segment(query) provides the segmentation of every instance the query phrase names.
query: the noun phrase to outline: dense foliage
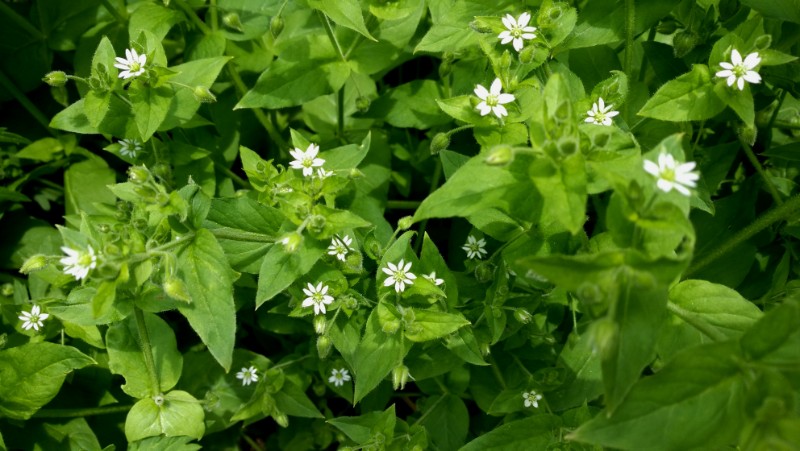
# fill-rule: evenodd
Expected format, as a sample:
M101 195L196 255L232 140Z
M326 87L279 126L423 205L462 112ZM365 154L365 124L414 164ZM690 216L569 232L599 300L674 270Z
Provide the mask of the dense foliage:
M800 447L800 199L800 0L69 0L0 1L0 158L0 256L0 449L183 449L516 450L575 449L678 450L701 449L790 450Z

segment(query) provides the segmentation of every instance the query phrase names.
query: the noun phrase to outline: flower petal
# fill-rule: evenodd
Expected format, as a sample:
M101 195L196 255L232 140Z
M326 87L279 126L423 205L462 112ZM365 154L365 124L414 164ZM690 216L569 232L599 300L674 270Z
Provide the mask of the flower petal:
M489 93L489 92L486 88L479 84L478 84L474 90L475 95L482 100L484 100L488 97Z

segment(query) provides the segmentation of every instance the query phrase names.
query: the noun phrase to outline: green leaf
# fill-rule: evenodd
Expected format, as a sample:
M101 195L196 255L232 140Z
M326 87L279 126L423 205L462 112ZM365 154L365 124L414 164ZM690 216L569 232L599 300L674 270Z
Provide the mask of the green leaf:
M768 17L781 20L788 21L800 24L800 0L742 0L743 5L750 7Z
M447 348L460 358L466 362L475 365L479 365L483 366L488 364L484 359L482 355L473 332L471 328L460 328L457 333L446 339L446 344Z
M725 104L714 91L714 85L711 79L711 74L707 66L698 64L693 66L691 71L663 85L647 102L637 114L643 116L668 121L685 121L710 119L724 110Z
M600 361L597 357L594 338L591 333L582 332L579 334L573 329L561 351L558 361L558 366L567 370L562 386L554 392L548 393L547 400L549 407L555 411L561 411L580 406L594 400L603 393L603 385Z
M0 351L0 410L1 415L9 418L23 420L28 419L42 407L55 397L66 377L71 371L96 363L93 359L74 348L48 342L28 343L28 344Z
M256 297L256 308L260 307L263 303L271 299L288 287L304 274L308 273L325 251L326 245L319 241L309 237L304 237L303 243L293 252L287 252L283 245L272 246L267 253L261 265L258 282L258 291Z
M414 342L422 342L437 339L448 335L465 326L471 324L464 316L459 313L448 313L429 310L423 310L417 309L413 311L414 322L405 328L405 337Z
M79 449L82 451L100 451L101 449L98 439L85 419L81 417L72 420L63 424L52 424L44 423L43 428L46 432L47 436L56 440L67 449Z
M549 445L559 442L561 421L559 417L544 414L534 416L504 424L489 432L471 441L458 451L523 451L548 449Z
M483 125L488 129L497 128L490 116L481 116L472 101L476 98L468 94L444 99L435 98L438 107L448 115L455 119L469 124L478 125Z
M131 442L154 436L164 435L168 437L186 436L198 439L202 438L205 430L204 421L204 411L201 403L187 392L176 390L163 395L163 401L160 406L150 397L139 400L128 413L125 424L125 433L127 440Z
M278 59L265 71L261 75L252 89L246 93L235 107L235 109L248 108L265 108L274 109L300 105L317 97L337 91L345 82L350 74L350 66L341 60L325 61L306 59L299 62L289 62Z
M624 10L623 0L615 0L603 2L588 2L578 16L579 21L571 36L565 45L569 48L593 47L599 45L624 41L625 33L625 14L619 13L608 13L612 11L620 12ZM662 18L666 17L681 0L661 0L659 1L643 1L636 4L634 25L635 35L639 34L653 26Z
M564 229L575 235L583 229L583 225L586 220L587 184L586 168L582 154L579 151L557 162L546 158L537 159L530 167L531 180L541 194L543 202L541 222L549 223L553 222L562 224Z
M159 87L152 87L138 83L132 83L128 91L131 102L135 120L139 133L139 137L142 142L149 140L152 135L159 127L166 117L168 113L173 94L171 89L163 86ZM85 108L89 108L88 104Z
M365 116L377 119L382 119L395 127L408 128L427 129L437 125L442 125L450 122L449 118L442 113L437 104L437 100L443 96L439 83L433 80L414 80L391 89L373 102Z
M205 88L210 89L212 85L225 65L233 57L226 56L222 57L206 58L184 63L169 69L178 73L170 79L173 83L177 83L194 88L199 86ZM159 125L159 130L169 130L175 127L186 124L194 118L202 103L194 97L193 89L182 88L175 90L166 119Z
M339 25L349 28L361 34L372 41L377 41L369 32L366 27L360 5L358 0L309 0L309 6L322 12Z
M714 86L714 91L717 96L724 101L726 105L732 109L742 120L747 125L754 126L755 116L753 96L748 84L746 82L744 91L739 90L736 84L729 87L724 80L719 80Z
M782 304L767 313L744 334L741 339L741 348L747 358L760 361L769 364L783 366L787 368L800 365L800 328L797 327L800 322L800 303L789 298Z
M131 316L124 321L113 324L106 333L106 340L108 351L108 365L111 373L123 375L126 382L121 387L127 394L135 398L142 398L157 394L152 392L150 378L146 365L141 345L142 341L135 317ZM183 364L183 358L178 350L175 335L171 327L164 321L154 314L144 313L144 321L151 348L160 390L165 392L173 388L179 380Z
M401 333L388 334L382 330L379 318L379 312L382 304L381 303L372 311L367 321L364 333L356 351L353 366L353 370L355 374L355 386L354 403L358 402L373 390L393 369L401 364L406 354L406 350Z
M194 438L185 436L171 437L160 436L156 437L150 437L130 443L128 449L131 451L196 451L202 448L199 444L189 444Z
M16 158L28 159L40 162L47 162L52 161L62 154L64 150L64 145L58 140L54 138L42 138L26 146L22 149L16 152Z
M178 309L209 349L211 353L226 371L230 369L236 329L235 312L233 297L233 283L231 271L222 249L212 233L204 229L199 229L190 243L178 252L178 277L186 283L192 303L179 303Z
M420 420L420 424L426 428L430 439L441 450L456 450L464 444L469 427L469 414L463 400L454 394L447 394L428 398L422 408L423 416Z
M146 30L153 33L159 39L163 39L174 25L185 20L185 16L176 10L168 8L158 3L145 3L138 6L130 16L128 27L130 36L134 37L139 35L142 30Z
M113 204L116 199L107 186L115 182L116 174L103 159L95 156L86 160L71 164L64 174L65 196L67 214L78 214L82 212L89 214L95 214L101 211L95 204Z
M730 342L699 346L681 353L655 375L644 378L635 385L613 414L603 412L571 434L570 439L611 448L646 450L677 449L714 449L728 445L736 439L744 422L744 378L733 356L736 352L736 344Z
M396 420L395 405L393 404L383 412L371 412L355 417L339 417L327 420L327 423L332 425L342 431L353 441L361 445L366 444L372 440L376 432L382 433L387 440L391 440L394 434Z
M301 387L297 385L288 377L282 386L281 390L273 394L277 408L282 412L289 415L307 418L323 418L323 416L308 397Z

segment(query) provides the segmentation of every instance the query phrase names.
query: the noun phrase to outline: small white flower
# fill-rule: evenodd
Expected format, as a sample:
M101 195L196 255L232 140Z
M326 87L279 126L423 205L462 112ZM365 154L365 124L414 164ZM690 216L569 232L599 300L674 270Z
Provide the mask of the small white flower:
M423 275L424 278L430 281L435 285L438 286L443 284L445 280L436 278L436 275L435 271L427 275Z
M119 142L120 147L119 151L121 155L131 158L135 158L138 152L142 150L142 144L138 140L134 139L120 139Z
M382 268L382 271L389 276L386 279L383 284L387 287L393 285L397 293L404 292L406 284L412 285L416 276L412 273L410 271L412 264L411 262L405 263L402 258L396 265L391 262L387 263L387 267Z
M249 385L253 382L257 382L259 378L257 370L254 366L252 366L248 368L243 367L240 371L236 373L236 378L241 380L243 386Z
M696 182L699 178L699 174L692 172L696 165L696 162L690 162L678 164L672 155L663 151L658 158L658 164L648 160L644 160L644 167L645 171L658 178L657 187L665 192L670 192L673 188L684 195L689 196L690 192L687 187L693 188L696 187Z
M316 287L310 283L307 284L307 288L303 288L303 291L307 297L302 303L302 307L314 307L315 315L324 314L326 313L325 305L333 302L334 298L327 294L328 290L328 286L319 282Z
M66 247L61 247L62 250L67 256L60 259L60 263L64 265L64 271L66 274L73 275L78 280L85 279L88 275L89 272L97 266L97 256L90 244L87 251L83 252Z
M338 236L334 236L331 241L331 243L328 248L328 255L335 255L338 260L344 261L348 252L354 249L350 246L353 240L347 235L343 236L345 237L339 238Z
M147 58L145 54L140 55L133 49L126 49L126 58L116 57L116 62L113 66L122 70L119 74L119 78L127 79L129 78L136 77L144 73Z
M333 171L327 171L323 168L321 167L317 169L317 171L316 176L320 179L324 179L333 175Z
M470 235L462 249L466 251L469 259L482 259L484 255L489 253L485 250L486 242L483 238L477 240L474 236Z
M475 88L474 92L481 101L476 107L482 116L484 116L492 112L499 118L509 115L506 109L503 105L511 102L515 100L515 96L507 93L502 93L502 84L499 78L496 78L491 85L489 90L479 84Z
M524 407L531 407L538 408L539 406L538 401L542 399L542 395L538 394L536 391L524 392L522 396L524 400Z
M593 104L592 109L587 111L587 117L584 122L600 125L609 126L612 124L612 118L618 115L620 112L612 110L613 105L605 105L604 101L601 97Z
M328 379L329 383L331 383L338 387L343 386L346 381L350 381L351 379L348 369L332 369L331 375Z
M313 176L313 167L320 167L324 164L325 160L317 157L320 148L315 144L311 143L305 151L295 147L294 150L290 150L290 155L295 159L290 164L291 167L295 169L302 169L304 177Z
M508 14L501 20L507 29L499 34L497 38L501 39L501 44L507 44L513 41L513 46L516 51L521 51L524 45L524 40L530 40L536 37L535 32L538 28L528 25L532 16L527 12L523 12L516 20L512 15Z
M18 317L23 323L22 328L25 330L29 330L32 328L37 331L38 331L40 327L43 327L43 321L47 319L50 315L46 313L41 312L40 306L34 304L31 309L31 312L22 311L20 316Z
M720 66L724 69L714 74L718 77L726 78L727 85L731 86L736 82L739 90L743 90L746 82L757 84L761 82L761 76L753 69L762 61L757 52L750 53L743 60L738 50L733 49L731 55L731 63L721 61Z

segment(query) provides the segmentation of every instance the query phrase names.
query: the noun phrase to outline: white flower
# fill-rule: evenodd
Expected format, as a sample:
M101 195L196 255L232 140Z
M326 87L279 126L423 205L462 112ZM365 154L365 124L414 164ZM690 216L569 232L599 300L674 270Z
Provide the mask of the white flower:
M394 284L395 291L399 293L404 291L406 284L412 285L416 276L412 273L410 271L412 264L411 262L405 263L402 258L396 265L391 262L387 263L387 267L382 268L382 271L389 276L384 282L384 286L388 287Z
M319 179L324 179L333 175L333 171L327 171L323 168L321 167L317 169L317 174L316 174Z
M319 282L316 287L310 283L307 284L307 288L303 288L303 291L307 297L302 303L302 307L309 307L313 306L316 315L326 313L325 305L333 302L334 298L327 294L328 290L328 286Z
M116 62L113 66L122 70L119 74L119 78L127 79L129 78L136 77L144 73L145 69L144 68L147 58L145 54L140 55L133 49L126 49L126 58L116 57Z
M40 327L43 327L43 321L47 319L50 315L46 313L41 313L40 306L34 304L31 309L31 312L22 311L20 316L18 318L24 322L22 326L23 330L28 330L32 328L37 331L38 331Z
M474 236L470 235L462 249L466 251L468 258L473 259L482 259L484 255L489 253L485 250L486 242L483 238L477 240Z
M587 117L584 122L608 126L612 124L612 118L618 115L620 112L612 110L613 105L605 105L604 100L600 97L597 102L594 103L591 110L587 111Z
M344 385L344 382L352 380L347 369L332 369L331 375L328 379L329 383L331 383L338 387Z
M658 178L657 187L665 192L670 192L673 188L684 195L689 196L690 192L687 187L696 188L696 182L699 178L699 174L691 171L696 167L696 162L690 162L678 164L672 155L663 151L658 158L658 164L648 160L644 160L644 167L645 171Z
M142 144L138 140L134 139L120 139L119 142L120 147L119 151L121 155L131 158L135 158L138 152L142 150Z
M480 114L484 116L492 112L499 118L509 115L506 109L503 105L509 103L515 100L515 96L511 94L502 93L502 85L500 79L496 78L491 85L489 91L481 85L477 85L474 91L476 96L482 101L475 107L480 110Z
M328 255L335 255L338 260L344 261L349 250L353 250L351 246L352 240L347 234L342 238L337 237L339 236L334 236L331 241L331 243L328 248Z
M259 377L257 373L257 369L253 366L247 368L242 367L241 371L236 373L236 378L241 380L243 386L249 385L253 382L258 381Z
M97 266L97 256L90 244L87 251L85 252L74 250L68 247L61 247L62 250L67 256L60 259L60 263L64 265L64 272L67 274L72 275L78 280L85 279L88 275L89 272Z
M427 275L423 275L424 278L430 281L435 285L438 286L443 284L445 280L436 278L436 274L435 271Z
M290 150L290 155L295 159L290 164L291 167L295 169L303 169L303 176L313 176L313 167L320 167L324 164L325 160L317 157L320 148L315 144L311 143L305 151L295 147L294 150Z
M524 45L524 40L530 40L535 38L536 27L528 26L531 16L528 12L523 12L516 21L513 16L509 14L502 18L502 22L507 29L499 34L497 38L501 39L501 44L507 44L513 41L513 46L516 51L521 51Z
M745 81L757 84L761 82L761 76L753 69L762 61L757 52L748 54L743 61L739 52L733 48L731 55L731 63L721 61L720 65L724 70L718 71L715 75L718 77L727 78L726 82L728 86L732 86L736 82L739 90L743 90L745 85Z
M538 401L542 399L542 395L538 394L536 391L524 392L522 396L524 400L524 407L531 407L538 408L539 406Z

